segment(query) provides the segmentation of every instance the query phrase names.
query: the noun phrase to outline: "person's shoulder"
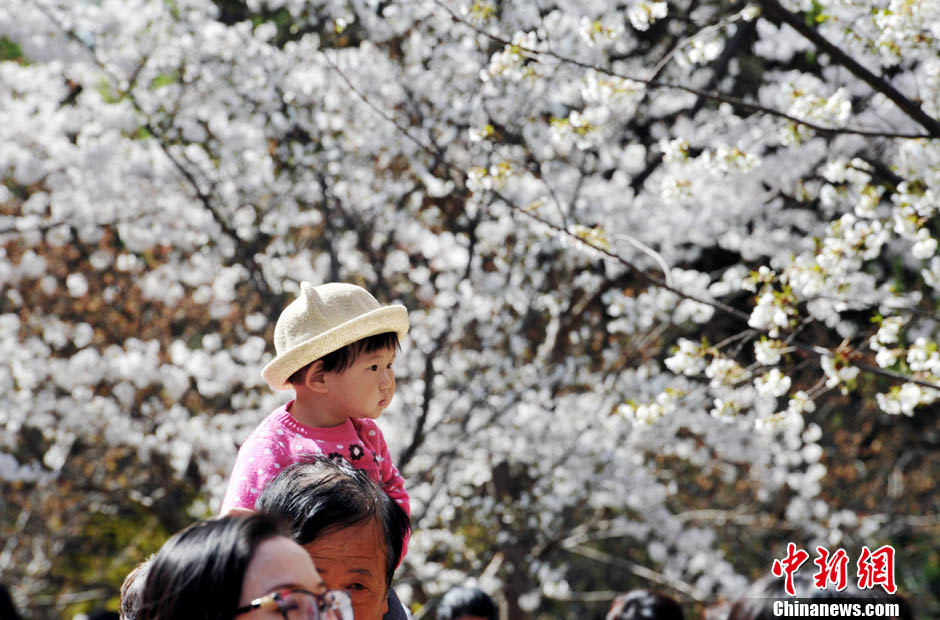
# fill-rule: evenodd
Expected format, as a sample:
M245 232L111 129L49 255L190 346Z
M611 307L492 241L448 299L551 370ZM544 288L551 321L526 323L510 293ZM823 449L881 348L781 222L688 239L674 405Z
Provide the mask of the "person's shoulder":
M286 406L282 405L271 412L258 424L244 441L243 446L251 444L263 444L278 443L281 438L291 432L289 426L290 415L286 408Z
M372 444L380 442L384 442L384 436L381 430L374 420L367 418L351 418L352 423L362 441Z
M408 620L409 616L404 606L401 602L393 588L389 588L389 591L387 599L387 611L381 620Z

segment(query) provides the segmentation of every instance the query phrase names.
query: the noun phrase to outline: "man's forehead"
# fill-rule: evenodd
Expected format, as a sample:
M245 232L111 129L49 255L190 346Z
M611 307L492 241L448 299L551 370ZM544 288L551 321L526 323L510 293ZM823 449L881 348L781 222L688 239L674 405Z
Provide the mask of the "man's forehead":
M374 573L379 563L380 559L374 556L364 556L356 554L347 554L339 555L332 553L319 553L315 551L311 551L310 556L318 570L324 569L335 568L337 564L342 564L342 571L353 572L369 575Z
M384 563L384 542L379 529L374 522L369 522L352 526L322 534L305 546L315 563L319 560L342 560L367 569L377 563Z
M358 544L352 540L345 543L328 542L319 545L315 542L308 545L307 550L314 562L321 560L340 560L366 568L378 561L382 561L383 551L380 547L370 547Z
M327 577L331 575L347 575L352 574L370 578L378 578L384 574L384 560L377 552L366 556L359 553L351 553L347 550L338 552L336 547L324 550L318 549L310 551L311 557L321 577Z

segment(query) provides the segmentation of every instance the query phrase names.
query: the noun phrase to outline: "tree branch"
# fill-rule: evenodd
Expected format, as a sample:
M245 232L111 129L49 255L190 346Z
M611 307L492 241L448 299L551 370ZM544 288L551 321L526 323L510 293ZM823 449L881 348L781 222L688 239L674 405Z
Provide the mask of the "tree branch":
M617 262L626 268L643 282L672 292L680 297L712 307L738 320L748 322L750 315L733 307L718 301L698 297L671 286L665 278L668 274L664 270L664 278L658 278L649 274L615 252L607 248L599 246L570 231L567 227L557 225L533 212L518 205L510 198L494 189L490 193L508 208L547 227L558 234L570 239ZM349 87L355 95L382 117L399 129L403 135L434 157L445 167L460 174L464 179L468 178L468 173L418 138L412 135L408 129L400 125L397 120L371 101L361 92L329 57L327 61ZM866 364L853 362L859 369L897 381L909 382L925 387L936 389L940 386L923 380ZM791 344L796 347L819 356L832 356L831 352L823 348L794 340Z
M411 440L408 446L398 459L398 469L403 471L423 443L425 435L425 427L430 411L430 406L434 394L433 379L435 374L433 363L437 355L443 347L443 344L450 332L453 313L448 313L447 318L447 323L435 342L434 350L426 355L423 376L424 386L421 409L417 422L414 426Z
M847 134L874 137L913 139L920 139L940 136L940 130L926 134L920 134L874 131L847 127L841 128L822 126L807 120L798 118L781 111L737 98L714 92L709 92L683 85L664 82L656 80L625 75L610 69L581 61L550 51L539 51L517 45L506 39L488 32L476 26L457 14L439 0L433 2L448 12L455 21L465 25L480 34L504 46L511 45L533 58L541 56L552 58L560 62L595 71L602 74L643 84L649 88L669 88L689 93L708 100L729 104L734 108L781 118L805 127L822 134L831 135Z
M133 93L131 81L124 95L144 121L143 126L156 140L162 151L183 178L192 188L198 201L206 208L223 233L235 243L235 257L244 264L262 299L269 300L273 298L273 294L254 255L254 249L243 240L215 207L210 195L203 191L194 175L171 152L166 136L154 124L151 117L140 105ZM43 6L38 6L39 10L69 39L87 52L97 67L112 80L116 79L99 58L92 45L80 37L73 31L63 26L55 16ZM142 66L137 66L134 71L134 81Z
M657 584L674 590L700 603L708 599L708 594L695 586L679 580L671 579L663 574L648 568L638 563L612 555L594 548L580 545L565 548L569 552L610 565L625 569L640 577Z
M940 137L940 121L931 117L915 102L901 93L885 80L877 76L845 53L838 47L826 39L816 30L807 25L802 14L797 15L787 10L776 0L758 0L766 16L788 25L811 42L821 51L825 52L837 63L844 67L875 90L883 94L892 101L907 115L928 130L930 137Z

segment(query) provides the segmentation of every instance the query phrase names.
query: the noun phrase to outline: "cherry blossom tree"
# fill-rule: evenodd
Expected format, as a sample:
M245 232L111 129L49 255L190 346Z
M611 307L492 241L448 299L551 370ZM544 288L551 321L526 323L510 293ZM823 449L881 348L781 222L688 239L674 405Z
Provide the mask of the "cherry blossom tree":
M272 393L260 378L277 316L305 281L352 281L410 308L412 327L398 363L399 394L380 422L411 490L416 531L395 586L420 618L451 585L476 581L497 594L510 618L580 617L604 608L616 591L642 585L665 589L697 609L735 596L793 541L804 548L897 545L900 590L931 608L922 574L937 540L936 495L940 353L937 348L938 196L940 189L940 8L926 0L523 2L503 0L214 0L25 0L0 10L0 348L0 483L2 487L0 577L37 617L60 617L112 596L124 574L175 529L217 510L238 444L287 395Z

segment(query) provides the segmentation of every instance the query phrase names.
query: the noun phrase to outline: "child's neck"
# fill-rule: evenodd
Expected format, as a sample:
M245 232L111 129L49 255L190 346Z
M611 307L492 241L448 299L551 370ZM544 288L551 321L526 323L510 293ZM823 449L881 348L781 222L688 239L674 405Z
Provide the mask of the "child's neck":
M321 402L317 398L310 394L306 394L298 390L296 394L295 399L289 408L289 413L296 421L306 426L317 428L327 428L337 426L345 422L347 416L338 416L332 415L328 408L323 407Z

